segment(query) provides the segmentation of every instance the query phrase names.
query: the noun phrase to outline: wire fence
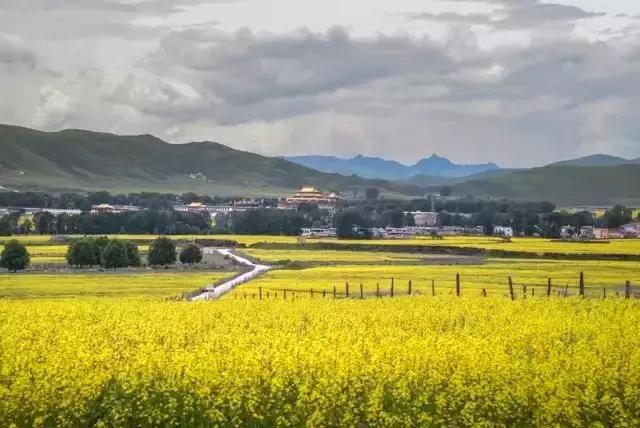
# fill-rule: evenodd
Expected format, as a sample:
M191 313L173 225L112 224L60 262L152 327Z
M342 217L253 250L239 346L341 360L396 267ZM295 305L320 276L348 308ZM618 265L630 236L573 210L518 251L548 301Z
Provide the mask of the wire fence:
M630 280L620 284L588 284L582 271L573 285L565 280L561 282L550 278L545 282L519 282L510 277L506 277L503 284L496 282L486 285L473 285L466 287L460 275L456 274L450 284L442 285L434 279L406 280L401 283L392 277L385 281L379 281L374 284L356 283L346 281L338 285L334 284L324 288L318 288L263 286L254 287L244 286L231 293L233 299L256 299L260 300L273 299L297 299L301 298L322 299L375 299L417 296L432 296L447 295L460 297L473 296L485 297L494 296L501 296L512 300L537 297L565 297L576 296L584 298L601 298L616 297L628 299L640 297L640 289L634 289Z

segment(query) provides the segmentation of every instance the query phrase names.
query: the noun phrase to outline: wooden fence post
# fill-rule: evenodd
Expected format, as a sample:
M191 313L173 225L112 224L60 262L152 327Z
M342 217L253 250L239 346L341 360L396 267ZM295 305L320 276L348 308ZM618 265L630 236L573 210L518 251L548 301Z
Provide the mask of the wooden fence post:
M631 297L631 283L630 281L626 281L625 286L625 299L630 299Z
M408 285L408 295L411 296L412 294L412 280L409 280Z
M310 290L310 297L312 300L314 296L314 292L312 288Z
M380 290L380 286L378 281L376 284L376 296L377 298L381 298Z
M535 297L535 288L532 288L531 293L532 291L532 297Z
M461 293L460 286L460 275L458 272L456 275L456 296L459 297L460 297Z
M584 272L580 272L579 285L579 295L582 297L584 297L585 293L585 287L584 276Z
M606 299L607 298L606 287L603 287L603 299Z
M392 276L391 280L390 297L393 298L394 296L394 279Z
M435 287L435 280L432 279L432 295L434 298L436 294Z
M336 299L337 297L336 287L334 284L333 289L333 299Z
M260 285L259 290L259 299L262 300L262 288Z
M345 296L348 298L350 295L349 288L349 284L347 281L345 284Z
M567 282L565 289L564 297L566 297L564 298L568 297L568 292L569 286Z
M323 289L322 297L325 298L326 298L326 289Z
M552 286L552 282L551 278L548 278L547 283L547 297L549 297L551 296Z
M482 295L483 297L487 297L487 293L486 289L483 288L482 291Z
M514 291L512 278L509 275L508 280L510 297L512 301L515 300L515 295Z
M364 298L363 289L363 285L364 284L360 283L360 299L363 299Z
M523 291L523 298L526 298L527 296L527 288L526 284L524 284L522 289Z
M271 298L270 297L270 293L271 292L267 291L266 296L267 299Z
M287 296L287 291L285 288L283 291L283 299L286 300Z

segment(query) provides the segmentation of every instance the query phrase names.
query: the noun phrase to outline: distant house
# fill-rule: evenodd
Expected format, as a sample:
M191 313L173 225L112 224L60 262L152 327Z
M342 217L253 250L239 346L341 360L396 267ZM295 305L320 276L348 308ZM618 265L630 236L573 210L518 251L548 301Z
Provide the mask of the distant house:
M635 223L626 224L620 227L620 232L626 237L640 237L640 222L633 222Z
M307 238L332 238L337 237L337 230L334 228L303 228L301 232L301 236Z
M601 240L616 239L620 239L624 238L623 233L618 229L597 228L593 228L593 234L596 239Z
M432 227L438 224L438 212L431 212L415 211L410 213L413 217L415 222L415 226L420 227Z
M512 227L508 226L495 226L493 230L493 235L496 236L505 237L509 237L509 238L514 236L514 231Z

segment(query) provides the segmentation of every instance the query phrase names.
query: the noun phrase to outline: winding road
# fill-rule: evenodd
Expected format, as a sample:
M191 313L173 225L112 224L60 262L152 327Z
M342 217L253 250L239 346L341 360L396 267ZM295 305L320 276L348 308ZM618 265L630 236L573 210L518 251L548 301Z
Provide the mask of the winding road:
M236 287L250 281L271 269L271 266L256 264L247 259L234 254L230 249L209 249L210 251L214 251L224 256L227 256L239 263L253 268L252 270L236 277L217 286L210 286L206 288L204 292L192 298L191 301L214 300L219 298Z

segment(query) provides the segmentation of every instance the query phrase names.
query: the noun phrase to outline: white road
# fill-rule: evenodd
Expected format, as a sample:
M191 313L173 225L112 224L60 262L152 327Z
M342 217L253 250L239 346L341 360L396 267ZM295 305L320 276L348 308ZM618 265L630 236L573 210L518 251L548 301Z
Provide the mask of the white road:
M205 249L205 251L217 252L224 256L232 257L238 263L254 268L252 270L243 274L215 287L211 286L206 288L204 292L192 298L191 301L213 300L218 298L240 285L250 281L271 269L271 266L256 264L247 259L234 254L230 249Z

